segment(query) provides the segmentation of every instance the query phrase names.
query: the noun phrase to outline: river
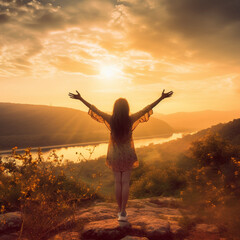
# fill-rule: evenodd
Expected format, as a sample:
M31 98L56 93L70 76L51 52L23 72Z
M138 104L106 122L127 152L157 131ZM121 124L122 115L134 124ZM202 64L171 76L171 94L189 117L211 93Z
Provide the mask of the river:
M51 159L50 155L54 152L58 157L62 157L64 160L68 159L72 161L80 161L84 160L95 159L101 156L106 155L108 146L108 142L87 142L89 143L84 143L64 145L49 146L41 147L44 159ZM183 137L187 133L175 133L169 137L164 137L154 136L149 138L134 139L135 148L146 146L150 144L159 144L173 140ZM4 157L8 156L12 151L0 151L0 156ZM37 156L37 148L32 148L31 151L33 158ZM19 149L16 153L24 153L24 149Z

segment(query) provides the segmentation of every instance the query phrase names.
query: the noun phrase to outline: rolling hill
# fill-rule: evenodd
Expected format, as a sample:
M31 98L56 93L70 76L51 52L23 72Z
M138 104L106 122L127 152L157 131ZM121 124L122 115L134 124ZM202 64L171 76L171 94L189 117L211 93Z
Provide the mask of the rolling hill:
M169 164L172 162L176 162L176 160L180 162L180 164L182 160L184 162L186 157L185 155L189 153L188 150L192 143L205 137L212 134L217 134L225 140L229 141L231 145L236 145L240 149L240 119L235 119L227 123L222 124L218 124L206 129L197 132L193 134L188 134L181 138L164 143L160 144L151 144L147 146L137 149L137 153L140 159L150 162L154 161L157 165L164 163Z
M222 123L218 124L206 129L201 130L194 134L189 134L180 139L175 140L159 145L160 147L160 151L174 152L176 154L183 152L189 148L190 144L194 141L198 140L205 136L209 134L217 134L221 136L224 139L230 142L235 145L240 145L240 118L231 121L227 123Z
M239 118L240 116L240 110L238 111L222 111L204 110L206 111L190 112L179 112L171 114L161 114L157 113L156 112L155 117L164 121L171 125L176 131L181 132L187 131L191 132L194 131L198 131L220 123L225 123L231 121L232 119Z

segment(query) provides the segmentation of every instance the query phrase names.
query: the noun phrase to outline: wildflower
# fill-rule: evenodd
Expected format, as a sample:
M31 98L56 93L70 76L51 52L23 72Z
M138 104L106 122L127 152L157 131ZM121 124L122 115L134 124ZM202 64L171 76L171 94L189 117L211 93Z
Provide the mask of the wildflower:
M5 206L3 205L2 204L0 212L2 213L5 212Z

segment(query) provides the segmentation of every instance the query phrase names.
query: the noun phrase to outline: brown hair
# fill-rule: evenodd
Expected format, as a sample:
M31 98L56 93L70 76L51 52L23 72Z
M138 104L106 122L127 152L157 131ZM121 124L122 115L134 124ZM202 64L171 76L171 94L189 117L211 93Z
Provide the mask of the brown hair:
M120 98L116 100L114 104L113 112L111 120L111 125L112 135L115 141L118 142L125 142L131 130L131 120L129 114L129 105L126 99L122 98Z

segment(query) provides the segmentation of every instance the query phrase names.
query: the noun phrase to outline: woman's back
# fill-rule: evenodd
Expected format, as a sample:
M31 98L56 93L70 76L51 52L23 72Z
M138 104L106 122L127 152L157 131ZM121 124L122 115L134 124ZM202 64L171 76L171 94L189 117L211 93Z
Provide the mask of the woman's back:
M98 110L95 106L91 106L88 113L91 117L100 122L104 123L110 131L110 137L106 161L105 163L107 167L114 171L128 171L139 166L139 162L136 154L132 134L133 131L139 123L148 121L150 117L153 113L151 105L149 105L140 111L134 114L129 115L129 109L127 101L124 99L119 99L115 102L112 116Z

